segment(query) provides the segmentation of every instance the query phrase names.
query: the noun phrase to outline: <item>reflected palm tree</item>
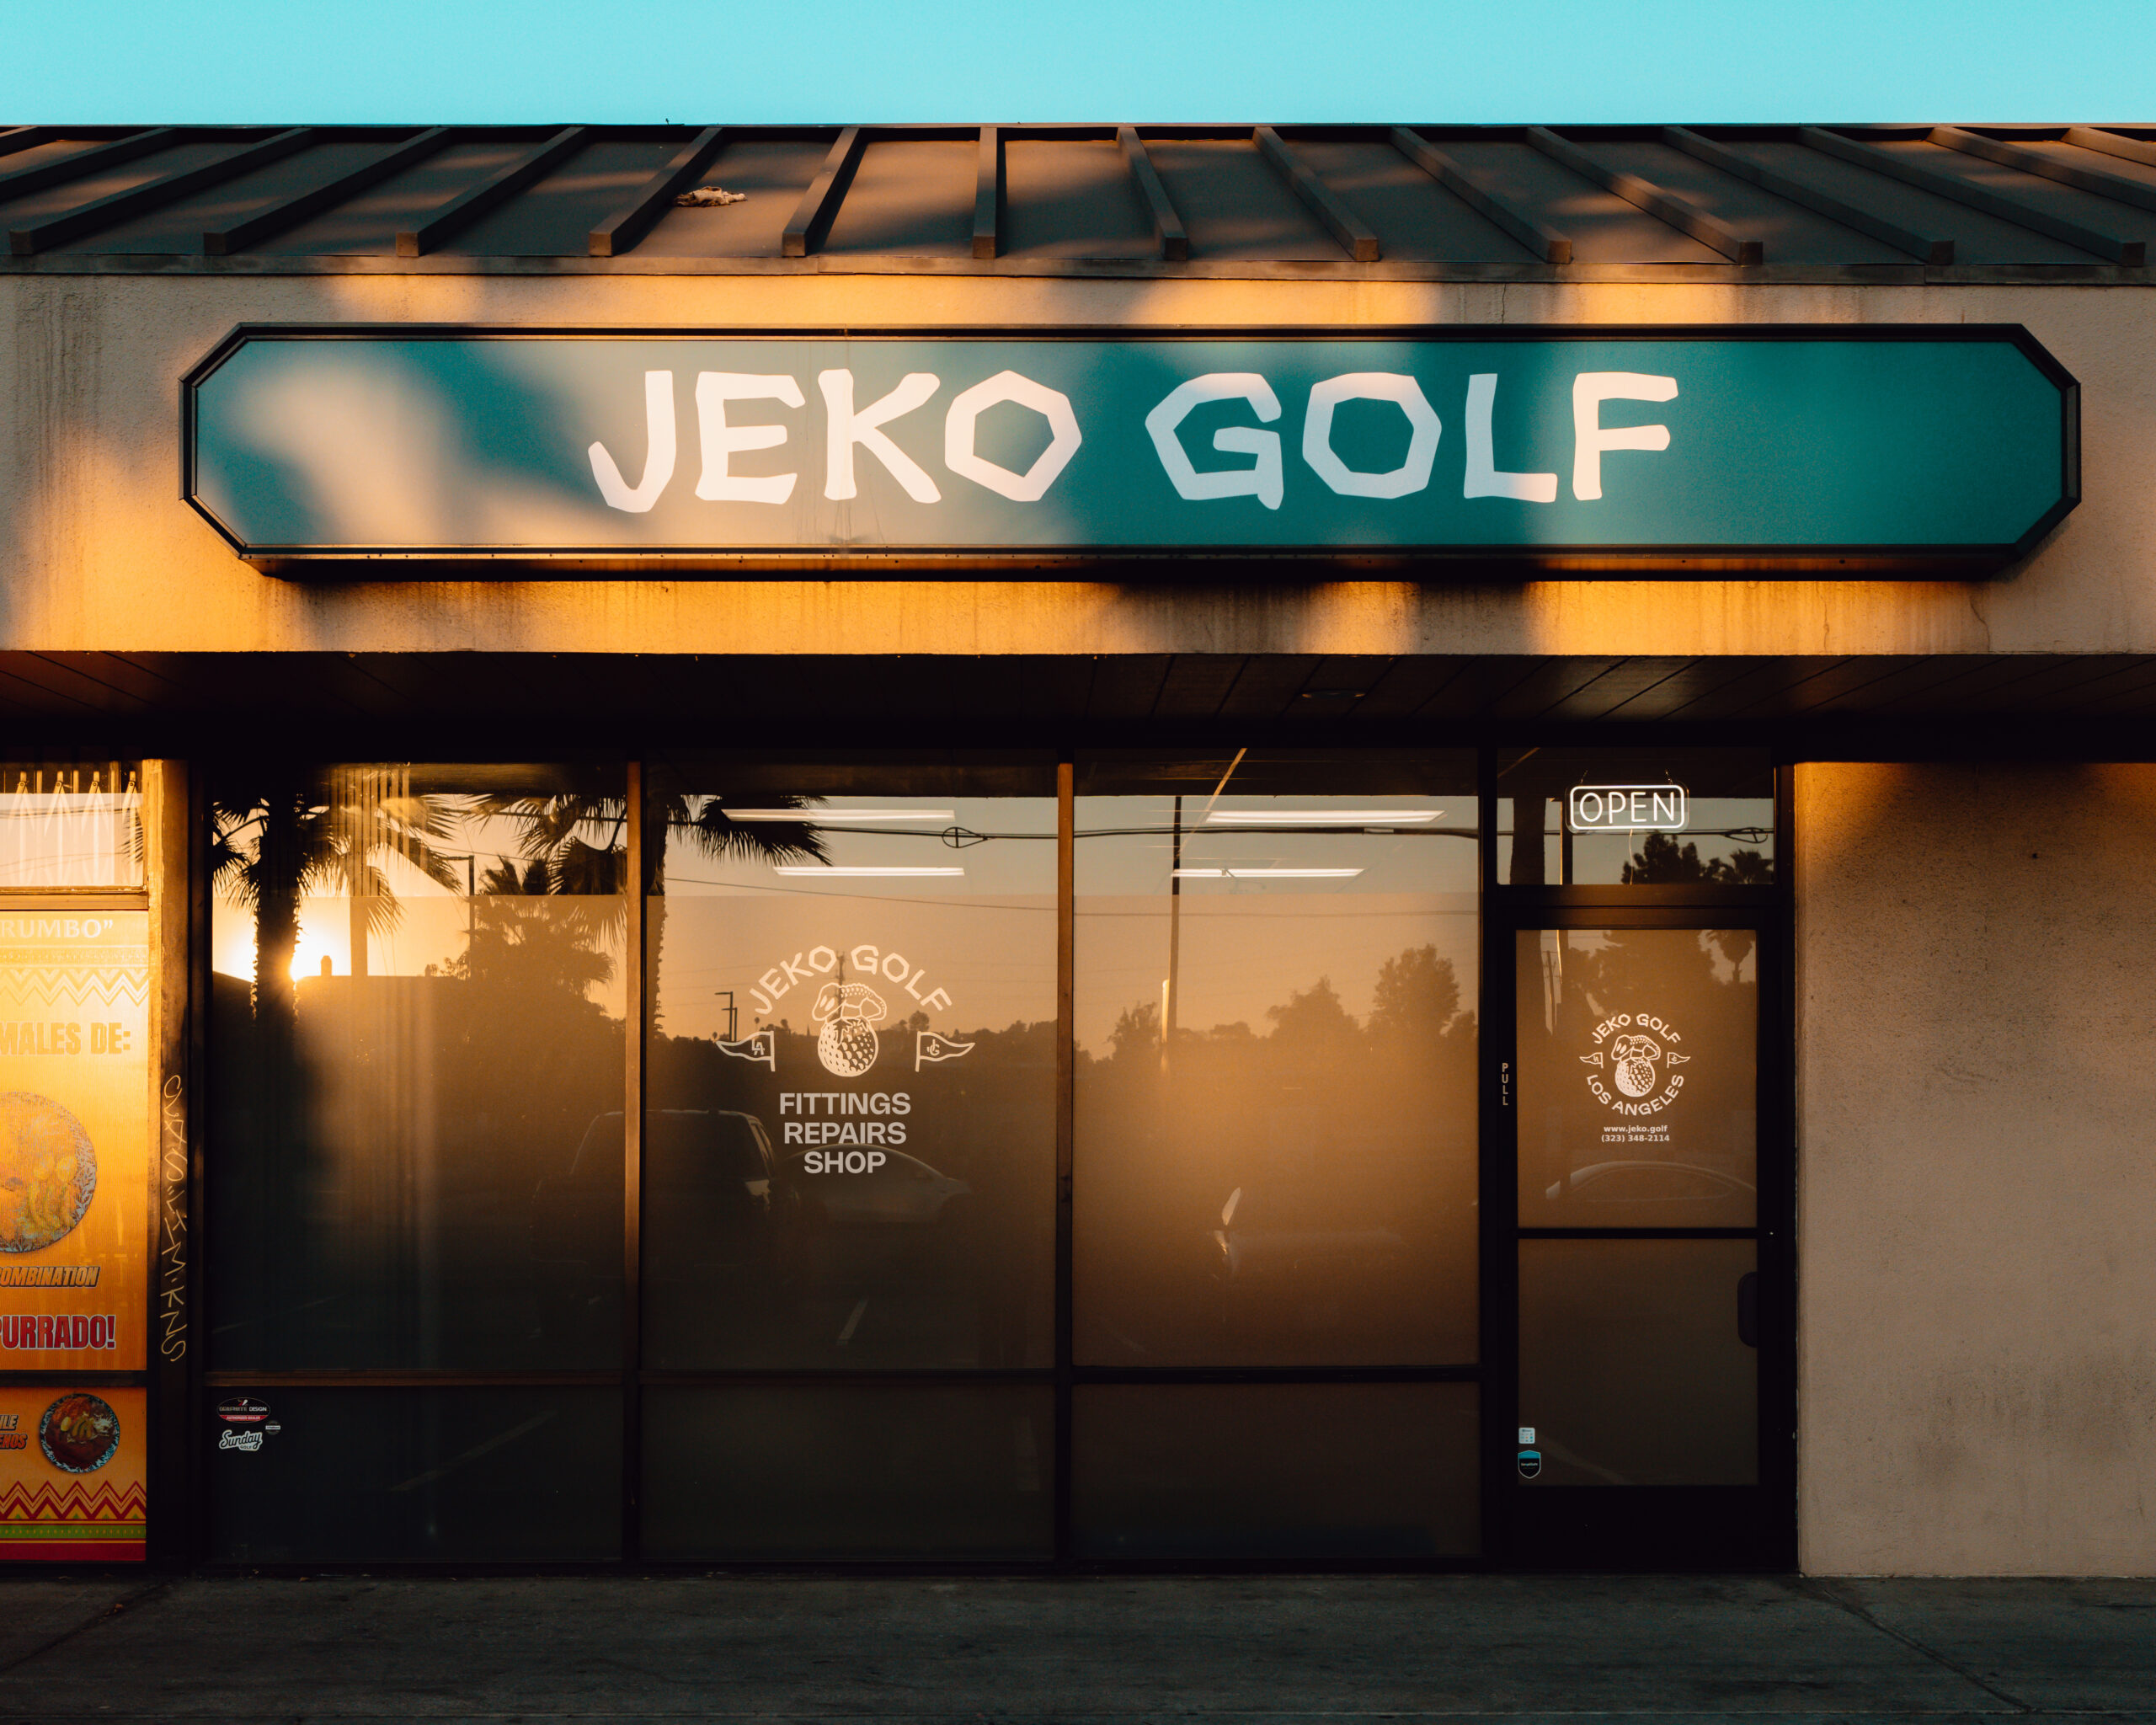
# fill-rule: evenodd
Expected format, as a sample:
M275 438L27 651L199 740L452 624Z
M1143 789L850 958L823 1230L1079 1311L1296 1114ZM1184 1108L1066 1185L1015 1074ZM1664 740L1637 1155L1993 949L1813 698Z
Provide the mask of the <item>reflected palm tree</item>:
M766 797L759 806L803 810L802 822L737 822L728 815L719 796L667 791L646 794L643 889L648 895L648 989L655 1028L665 914L664 888L670 848L678 843L712 862L777 863L830 861L824 837L813 821L814 799L797 796ZM626 825L630 813L625 796L574 792L482 798L478 813L514 820L521 829L519 848L528 862L544 866L539 879L547 892L607 899L609 932L617 935L625 917Z
M296 1010L296 990L291 968L298 942L301 901L310 894L340 894L350 900L351 974L366 975L369 938L394 929L403 911L382 861L397 856L427 879L453 890L459 881L440 845L454 836L465 798L411 792L408 769L368 766L335 769L325 779L300 774L267 783L253 795L213 798L211 866L213 889L253 914L255 926L255 1008L258 1017L289 1019Z

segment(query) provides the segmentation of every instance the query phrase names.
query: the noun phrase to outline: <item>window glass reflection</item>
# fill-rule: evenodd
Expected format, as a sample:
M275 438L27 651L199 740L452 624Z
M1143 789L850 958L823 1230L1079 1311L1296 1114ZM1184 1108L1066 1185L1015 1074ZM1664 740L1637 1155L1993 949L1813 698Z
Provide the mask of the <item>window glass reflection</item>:
M1774 771L1763 750L1537 748L1501 750L1497 760L1497 879L1503 885L1769 886L1774 879Z
M1516 933L1518 1074L1518 1220L1523 1226L1752 1226L1756 1220L1758 940L1753 929L1538 929Z
M264 1384L243 1393L266 1407L276 1428L257 1449L211 1447L211 1546L216 1560L225 1563L613 1562L621 1557L622 1426L618 1391L603 1387L319 1388Z
M669 1386L648 1390L644 1402L643 1554L652 1560L899 1557L1035 1558L1050 1555L1054 1542L1054 1408L1050 1388L1022 1384L826 1386L797 1383L782 1386Z
M648 901L654 1011L646 1118L644 1305L646 1363L670 1369L1038 1366L1050 1364L1054 1240L1056 819L1052 768L797 764L675 766L654 772L647 824L656 891Z
M222 1366L586 1366L619 1359L622 1171L617 1130L623 1089L623 804L621 772L366 764L235 778L213 788L213 1115L210 1184L215 1357Z
M92 887L137 888L144 883L141 762L128 760L84 763L0 762L0 891Z
M1415 1558L1471 1555L1479 1548L1478 1386L1464 1383L1078 1386L1074 1397L1072 1488L1073 1546L1080 1556L1113 1558Z
M1248 753L1203 759L1098 761L1086 769L1077 806L1076 980L1077 1107L1074 1195L1074 1343L1080 1364L1147 1365L1465 1363L1476 1356L1476 806L1468 757L1303 756Z
M1519 1419L1543 1459L1533 1487L1752 1484L1758 1478L1758 1353L1746 1307L1756 1284L1757 1246L1752 1240L1572 1238L1521 1241Z

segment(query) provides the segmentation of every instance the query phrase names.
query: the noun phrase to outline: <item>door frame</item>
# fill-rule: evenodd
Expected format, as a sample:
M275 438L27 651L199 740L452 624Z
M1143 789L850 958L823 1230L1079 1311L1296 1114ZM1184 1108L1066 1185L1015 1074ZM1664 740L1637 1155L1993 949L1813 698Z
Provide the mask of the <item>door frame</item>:
M1775 880L1771 887L1506 886L1497 877L1497 800L1491 756L1486 754L1483 804L1481 1186L1483 1515L1486 1561L1498 1569L1690 1570L1716 1568L1786 1571L1796 1564L1796 1322L1794 948L1788 769L1777 766ZM1519 1287L1517 1168L1515 935L1518 930L1552 927L1718 928L1756 928L1758 969L1758 1172L1759 1478L1757 1487L1579 1488L1604 1500L1530 1505L1516 1477Z

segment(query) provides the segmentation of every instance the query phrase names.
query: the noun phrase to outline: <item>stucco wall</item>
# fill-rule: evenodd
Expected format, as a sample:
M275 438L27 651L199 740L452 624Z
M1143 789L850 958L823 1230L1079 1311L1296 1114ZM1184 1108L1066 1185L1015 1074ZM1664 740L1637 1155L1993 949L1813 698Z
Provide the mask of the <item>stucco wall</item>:
M765 653L1864 654L2156 649L2156 295L2140 286L1875 287L1678 284L1451 285L1391 281L1127 280L853 275L0 275L0 648L58 650L592 650ZM302 585L254 574L178 499L178 379L237 322L338 320L729 326L1022 323L2021 322L2084 382L2085 502L2019 572L1986 583L1564 580L1491 585L1365 581L1129 590L1083 581L687 579Z
M1801 1562L1812 1573L2108 1573L2156 1572L2156 923L2150 897L2156 849L2156 766L1819 766L1796 768L1800 1153L1800 1514Z

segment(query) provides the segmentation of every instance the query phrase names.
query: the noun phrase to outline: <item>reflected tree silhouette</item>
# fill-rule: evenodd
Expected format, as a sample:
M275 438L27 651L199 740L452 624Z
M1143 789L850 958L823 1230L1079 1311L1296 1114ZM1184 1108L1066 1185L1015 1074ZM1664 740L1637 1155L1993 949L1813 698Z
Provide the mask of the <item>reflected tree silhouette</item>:
M1453 965L1432 943L1406 947L1380 964L1367 1017L1358 1018L1327 975L1284 989L1256 1033L1247 1021L1175 1029L1173 1061L1159 1060L1162 1023L1156 999L1134 1001L1117 1018L1103 1055L1078 1052L1080 1141L1086 1219L1081 1230L1089 1348L1107 1359L1150 1364L1164 1358L1225 1364L1278 1362L1322 1336L1327 1360L1359 1364L1405 1357L1471 1358L1473 1343L1476 1023ZM1372 1258L1358 1274L1315 1271L1292 1320L1224 1328L1220 1291L1205 1268L1225 1199L1241 1191L1239 1213L1311 1242L1369 1236L1400 1255L1390 1269Z
M410 792L408 771L342 768L326 776L297 775L269 782L256 793L213 798L211 868L213 891L253 915L255 927L254 1003L258 1017L290 1018L296 1008L296 988L291 968L298 942L301 901L311 894L343 894L352 900L352 973L366 975L367 937L394 929L403 912L381 858L399 856L426 878L453 890L459 883L441 845L454 836L463 798Z
M1758 850L1738 849L1727 858L1701 859L1696 841L1680 846L1672 836L1652 831L1645 836L1637 860L1625 863L1620 880L1623 884L1705 884L1721 886L1766 886L1773 884L1773 862Z
M765 797L759 806L803 810L803 822L740 822L730 818L718 795L693 796L669 790L647 793L643 889L648 895L649 991L656 1027L659 971L664 956L664 887L670 852L676 843L712 862L828 862L830 855L821 834L812 823L815 799L797 796ZM572 793L489 797L480 800L483 813L511 819L520 827L520 848L528 862L544 866L538 889L554 895L611 895L610 933L618 933L627 909L621 893L627 855L627 802L622 796Z

